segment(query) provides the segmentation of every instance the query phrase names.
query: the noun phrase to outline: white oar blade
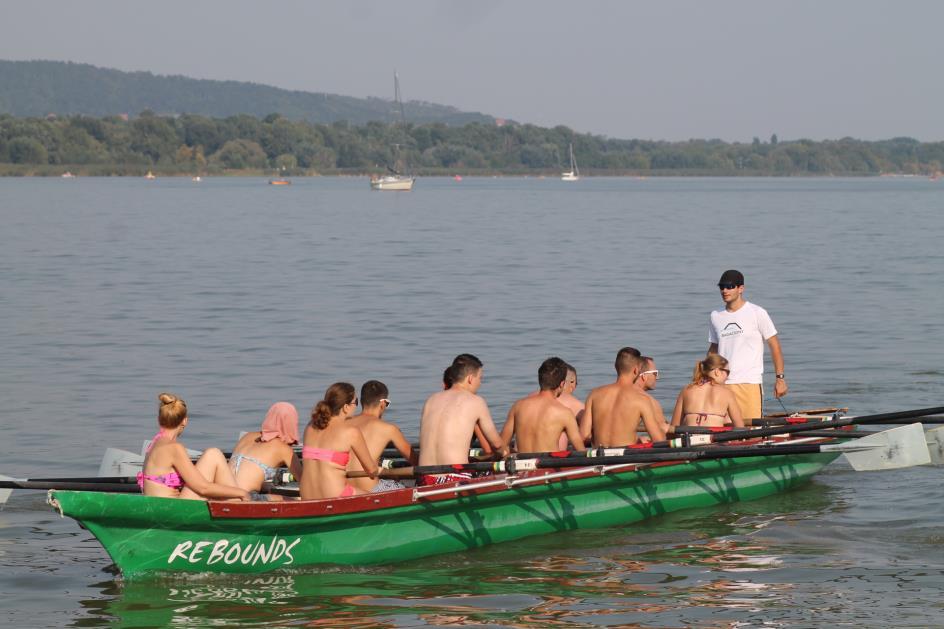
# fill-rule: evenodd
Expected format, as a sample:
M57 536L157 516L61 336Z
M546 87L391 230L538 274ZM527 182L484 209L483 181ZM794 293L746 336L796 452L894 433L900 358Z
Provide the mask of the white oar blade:
M849 462L856 471L868 471L896 469L932 463L922 424L916 423L898 427L845 443L823 446L824 450L842 451Z
M0 505L5 504L9 499L12 493L13 489L0 489ZM5 475L0 475L0 480L8 481L17 480L13 478Z
M928 430L925 436L931 459L932 465L944 465L944 426Z
M142 461L144 456L146 456L152 444L152 440L144 440L142 445L141 452ZM188 455L191 459L197 459L202 455L202 451L194 450L188 448L186 451Z
M102 477L123 476L132 476L139 472L143 464L144 457L136 453L115 448L107 448L98 471L98 476Z

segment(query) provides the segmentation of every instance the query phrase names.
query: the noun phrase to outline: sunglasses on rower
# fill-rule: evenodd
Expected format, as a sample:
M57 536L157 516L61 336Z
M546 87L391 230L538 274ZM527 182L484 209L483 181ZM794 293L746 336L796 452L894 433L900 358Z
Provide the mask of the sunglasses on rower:
M731 290L735 289L739 285L732 283L719 283L718 286L720 290Z
M640 372L639 376L643 376L649 374L653 374L656 380L660 379L659 378L660 371L657 369L654 370L648 370Z

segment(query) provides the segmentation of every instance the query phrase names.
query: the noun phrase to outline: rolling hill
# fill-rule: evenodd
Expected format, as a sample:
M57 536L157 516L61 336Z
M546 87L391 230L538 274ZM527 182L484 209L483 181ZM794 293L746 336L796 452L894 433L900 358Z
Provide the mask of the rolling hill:
M326 124L345 120L355 125L372 121L392 122L396 115L393 102L378 98L358 98L333 94L294 91L247 82L194 79L182 76L165 76L144 72L127 72L78 63L53 61L0 61L0 112L22 117L81 114L98 117L124 114L135 115L145 110L165 115L186 113L217 117L245 114L261 117L276 113L290 119ZM472 122L493 123L495 118L479 113L464 112L452 107L417 101L404 102L407 121L415 123L440 122L454 127Z

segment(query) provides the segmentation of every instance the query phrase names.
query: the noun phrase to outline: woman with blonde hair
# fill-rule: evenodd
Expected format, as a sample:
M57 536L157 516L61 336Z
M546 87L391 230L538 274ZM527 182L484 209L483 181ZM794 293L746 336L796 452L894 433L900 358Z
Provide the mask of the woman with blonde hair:
M142 472L138 473L137 480L143 494L148 496L195 499L250 499L247 490L239 488L222 452L216 448L206 449L194 465L184 445L177 440L189 422L186 403L171 393L163 393L158 396L160 403L158 417L160 429L149 445Z
M229 464L237 482L238 486L252 493L255 500L264 483L274 481L279 467L288 467L295 478L301 478L302 466L292 446L299 442L298 423L298 412L293 404L286 402L277 402L270 407L262 423L260 430L244 434L237 443L230 458ZM281 500L281 496L273 494L263 494L258 499Z
M727 360L719 354L709 354L705 359L696 363L692 380L680 393L676 402L671 422L673 426L681 425L718 427L731 424L736 427L744 427L744 422L734 394L724 386L730 371Z
M371 456L361 430L345 422L356 412L358 402L354 388L350 383L340 382L331 385L326 392L324 398L316 404L311 413L311 420L305 429L303 453L303 468L300 484L300 495L302 500L344 497L365 493L347 483L346 470L352 450L371 478L377 478L378 466Z

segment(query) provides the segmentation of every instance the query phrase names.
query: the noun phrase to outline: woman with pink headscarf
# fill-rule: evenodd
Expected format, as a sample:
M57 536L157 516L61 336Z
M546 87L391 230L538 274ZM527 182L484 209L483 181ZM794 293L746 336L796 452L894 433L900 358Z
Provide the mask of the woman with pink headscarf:
M294 405L287 402L277 402L271 406L262 424L260 431L250 432L242 436L236 445L228 462L239 487L250 492L260 492L265 482L272 482L279 467L289 467L296 479L301 477L302 467L292 446L298 443L298 413ZM280 496L268 493L263 497L253 493L253 497L272 500L281 500Z

